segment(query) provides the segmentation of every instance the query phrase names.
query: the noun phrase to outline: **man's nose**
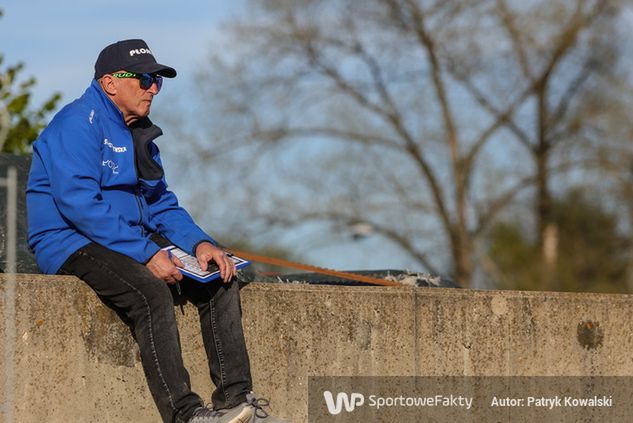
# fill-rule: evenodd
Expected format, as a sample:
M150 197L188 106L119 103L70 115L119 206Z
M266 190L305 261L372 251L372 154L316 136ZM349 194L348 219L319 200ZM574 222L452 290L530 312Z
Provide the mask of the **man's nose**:
M153 82L149 89L147 90L150 92L154 95L158 94L159 90L158 86L156 82Z

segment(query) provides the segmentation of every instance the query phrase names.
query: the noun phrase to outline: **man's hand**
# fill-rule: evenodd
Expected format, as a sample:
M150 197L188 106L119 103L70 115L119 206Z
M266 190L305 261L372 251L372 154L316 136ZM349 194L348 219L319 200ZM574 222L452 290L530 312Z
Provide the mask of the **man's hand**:
M170 256L166 251L160 250L145 264L149 270L158 278L170 284L174 284L182 280L183 276L180 272L177 267L184 267L183 263L175 256Z
M236 274L237 271L234 262L224 251L208 242L202 242L197 247L195 253L199 264L202 270L207 270L209 261L213 260L219 266L221 277L225 283L229 282Z

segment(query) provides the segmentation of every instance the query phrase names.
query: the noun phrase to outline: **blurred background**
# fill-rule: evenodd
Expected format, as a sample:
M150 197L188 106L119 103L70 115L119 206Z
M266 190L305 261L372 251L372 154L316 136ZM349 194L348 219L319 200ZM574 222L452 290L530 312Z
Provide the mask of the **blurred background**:
M398 269L426 272L456 280L462 287L568 291L633 292L633 32L633 4L624 1L542 0L265 0L110 3L57 1L0 1L0 139L7 138L2 151L30 155L30 145L56 112L88 88L97 54L105 45L126 38L145 38L159 61L177 68L179 76L166 82L153 104L152 118L166 133L158 141L170 186L201 226L225 245L341 270Z

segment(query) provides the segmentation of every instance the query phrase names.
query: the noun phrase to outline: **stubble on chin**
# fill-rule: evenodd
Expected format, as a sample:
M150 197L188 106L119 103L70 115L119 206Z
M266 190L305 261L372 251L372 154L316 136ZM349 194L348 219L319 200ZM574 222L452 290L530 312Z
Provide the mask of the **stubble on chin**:
M150 101L143 104L143 111L144 109L143 117L147 117L150 113L151 107L151 101Z

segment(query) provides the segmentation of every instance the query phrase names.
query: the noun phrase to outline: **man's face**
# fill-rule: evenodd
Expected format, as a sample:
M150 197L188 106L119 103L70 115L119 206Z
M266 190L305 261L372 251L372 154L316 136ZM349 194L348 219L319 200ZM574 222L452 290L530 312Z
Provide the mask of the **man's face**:
M147 89L141 88L139 79L131 77L129 78L117 78L107 74L103 83L108 84L114 91L110 97L122 112L125 121L128 125L136 120L149 116L151 105L154 96L158 93L159 89L155 82Z

